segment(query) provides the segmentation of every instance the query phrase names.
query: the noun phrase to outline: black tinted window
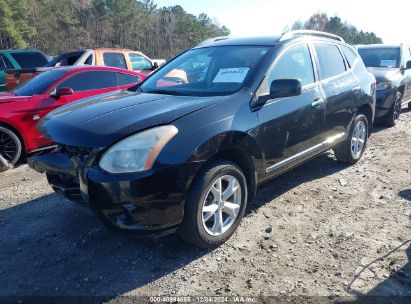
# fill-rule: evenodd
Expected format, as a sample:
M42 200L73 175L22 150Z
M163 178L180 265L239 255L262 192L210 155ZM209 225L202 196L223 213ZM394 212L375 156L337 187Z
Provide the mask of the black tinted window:
M67 72L63 70L57 69L53 69L40 74L37 76L31 79L13 91L17 96L29 96L41 94L45 93L45 90L52 86L55 82L62 78Z
M120 68L127 69L127 66L124 55L120 53L105 53L103 56L104 62L106 66L115 67Z
M315 44L315 47L319 63L320 77L322 79L329 78L340 74L346 71L344 60L337 46L332 44Z
M85 72L77 74L73 76L66 80L58 86L59 88L64 87L72 88L74 92L78 92L85 91L115 87L117 83L117 77L115 72L105 71L91 71L89 72Z
M85 64L88 65L92 65L93 63L93 55L91 54L92 55L88 55L90 56L86 59Z
M137 76L123 73L118 73L118 85L121 86L125 85L136 84L140 82L141 80L141 78Z
M3 55L0 55L0 69L12 69L14 68L12 64L11 63L8 58Z
M69 53L63 54L55 58L46 65L50 67L61 66L70 66L74 65L77 61L83 54L85 52L75 52L73 53Z
M41 53L39 52L24 52L20 53L11 53L11 55L16 61L20 66L22 68L27 68L44 67L48 62L47 58Z
M303 86L310 84L314 82L314 74L312 62L308 46L304 44L292 47L285 52L278 60L270 73L268 80L267 88L273 80L282 79L297 79L301 80Z
M6 70L6 67L4 61L2 60L2 56L0 56L0 71L2 71Z
M353 67L357 59L357 55L350 49L348 47L342 46L341 48L351 68L352 67Z

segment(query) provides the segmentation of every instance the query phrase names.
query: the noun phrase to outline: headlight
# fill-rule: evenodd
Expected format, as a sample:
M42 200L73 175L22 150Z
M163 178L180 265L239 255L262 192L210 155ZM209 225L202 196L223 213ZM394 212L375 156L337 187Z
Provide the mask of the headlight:
M387 81L380 81L382 82L377 82L376 89L379 90L383 90L387 89L391 86L391 82Z
M99 163L100 168L110 173L129 173L150 170L157 157L165 145L178 133L178 129L175 126L169 125L167 126L156 127L133 135L115 144L104 153Z

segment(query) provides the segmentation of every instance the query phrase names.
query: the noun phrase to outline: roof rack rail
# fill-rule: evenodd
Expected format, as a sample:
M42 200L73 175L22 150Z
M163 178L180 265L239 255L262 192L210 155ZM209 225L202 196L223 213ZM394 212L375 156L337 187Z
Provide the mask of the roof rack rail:
M292 30L294 31L289 31L282 34L279 40L281 41L292 38L298 36L314 36L332 39L345 43L345 41L342 37L332 34L324 32L312 30Z
M228 39L231 37L229 36L221 36L219 37L215 37L207 39L198 44L198 46L201 46L205 44L219 41Z

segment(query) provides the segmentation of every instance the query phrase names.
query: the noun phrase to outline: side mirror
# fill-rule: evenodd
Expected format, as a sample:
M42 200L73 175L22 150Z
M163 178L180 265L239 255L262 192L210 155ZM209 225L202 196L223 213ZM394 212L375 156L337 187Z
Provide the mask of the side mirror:
M407 61L406 66L406 70L411 69L411 61Z
M74 94L74 92L72 88L64 87L60 88L59 88L51 95L54 97L59 98L63 96L68 96Z
M268 95L259 96L257 100L252 107L254 108L258 108L264 105L267 101L272 99L279 98L295 96L300 95L302 91L302 84L300 80L296 79L279 79L273 81L270 86L270 91Z
M272 99L284 97L288 97L300 95L302 91L302 85L300 80L296 79L277 79L279 80L275 80L271 83L270 90L269 98Z
M155 70L159 68L159 66L157 62L154 62L152 66L153 66L153 70Z

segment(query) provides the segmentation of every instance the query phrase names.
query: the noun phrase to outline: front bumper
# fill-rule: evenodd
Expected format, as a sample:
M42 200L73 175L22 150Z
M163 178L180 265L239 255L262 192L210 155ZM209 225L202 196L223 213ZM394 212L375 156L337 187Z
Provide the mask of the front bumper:
M49 183L56 192L64 195L72 201L90 208L105 225L114 230L131 230L140 232L144 234L160 234L172 231L180 224L183 218L185 197L193 177L202 164L198 162L184 164L177 166L170 166L146 172L129 174L109 174L98 168L91 166L77 157L71 157L63 153L57 152L29 158L28 163L31 168L39 172L46 172Z

